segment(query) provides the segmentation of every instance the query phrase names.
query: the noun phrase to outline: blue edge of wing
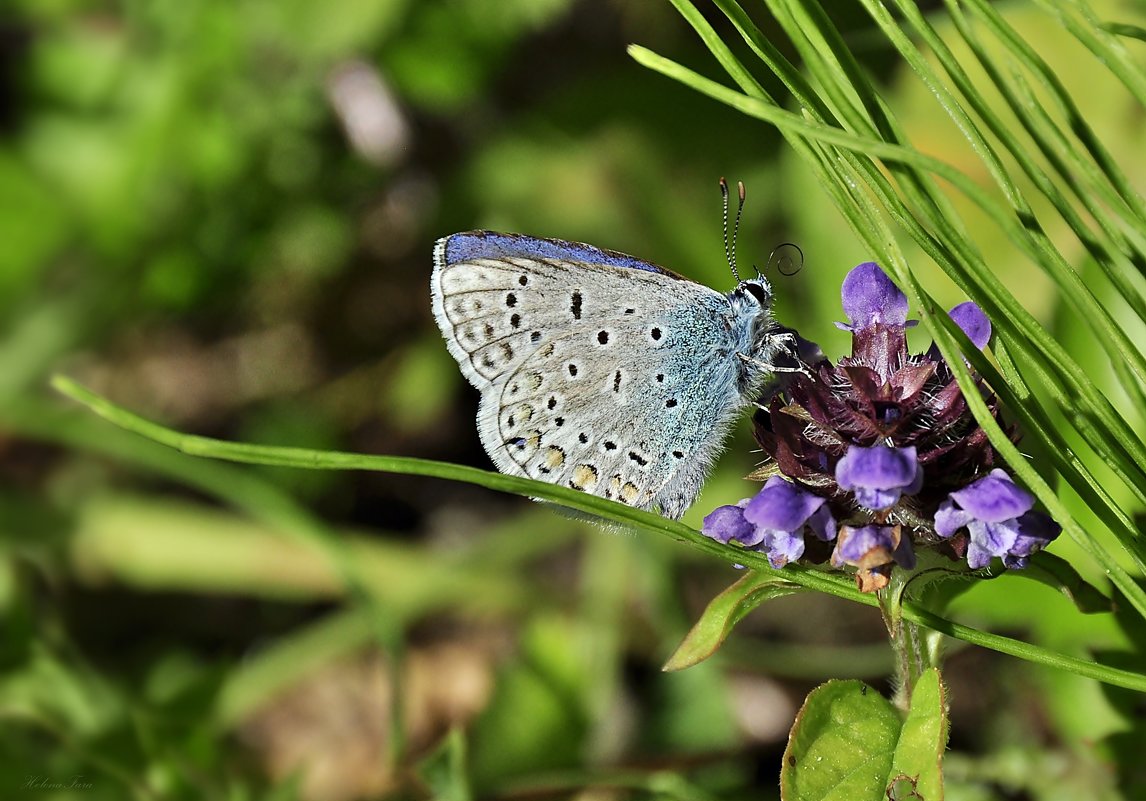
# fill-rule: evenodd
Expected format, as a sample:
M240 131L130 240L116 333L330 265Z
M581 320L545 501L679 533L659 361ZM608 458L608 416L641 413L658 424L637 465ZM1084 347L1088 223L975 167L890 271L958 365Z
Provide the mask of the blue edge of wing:
M647 271L677 277L673 272L652 263L621 253L581 243L488 231L470 231L451 235L447 239L445 253L445 264L484 258L499 258L516 256L528 258L544 258L562 261L578 261Z

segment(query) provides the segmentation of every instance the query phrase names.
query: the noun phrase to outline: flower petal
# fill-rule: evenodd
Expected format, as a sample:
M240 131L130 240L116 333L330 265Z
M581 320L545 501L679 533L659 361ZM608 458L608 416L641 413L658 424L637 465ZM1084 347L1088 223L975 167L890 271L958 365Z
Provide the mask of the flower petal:
M1017 518L1018 535L1010 548L1010 554L1016 557L1028 557L1035 552L1043 548L1057 537L1061 531L1061 527L1046 514L1036 511L1030 511Z
M867 448L850 444L845 455L838 463L836 469L836 479L843 489L853 489L860 486L882 488L904 487L915 481L919 469L916 447L895 448L879 445Z
M972 569L979 569L985 567L990 564L992 558L992 554L980 546L973 540L969 542L966 556L968 565Z
M802 532L774 531L770 530L765 533L763 541L758 549L766 553L771 566L778 569L790 562L798 559L804 553L805 544Z
M989 342L992 332L991 324L985 313L973 301L967 301L956 306L949 311L949 316L963 331L978 349L982 350Z
M868 262L859 265L851 270L844 279L841 290L842 304L853 331L869 327L876 323L902 327L906 321L908 306L907 297L890 279L876 263Z
M862 565L873 550L883 550L889 555L896 547L892 527L871 525L862 527L843 526L839 541L832 556L832 564L838 567L844 564Z
M1016 520L1012 519L997 523L978 521L972 522L968 527L972 542L976 542L994 556L1003 556L1009 551L1017 539L1019 528Z
M851 445L836 466L835 477L841 488L855 492L857 501L866 508L880 510L893 506L904 492L911 494L918 492L922 485L922 471L918 463L915 446L896 448L879 445L868 448Z
M1061 527L1046 514L1036 511L1029 511L1017 519L1018 535L1008 553L1003 556L1004 565L1010 569L1019 569L1027 567L1031 556L1057 537L1061 531Z
M948 538L955 534L957 530L967 525L974 517L969 513L959 508L953 501L948 498L941 503L935 515L934 521L936 533L941 537Z
M888 509L897 504L903 492L898 489L887 490L863 487L858 487L853 492L858 505L864 508L878 511Z
M1008 474L997 467L986 476L955 492L949 494L962 508L978 519L988 522L999 522L1018 517L1031 509L1035 500L1032 496L1014 483Z
M716 508L703 519L702 533L711 538L723 543L728 543L733 541L741 542L755 535L755 527L744 518L744 510L737 506L725 505Z
M775 475L755 497L750 500L744 511L744 516L747 521L761 528L797 532L801 531L808 518L824 504L825 499L805 490L793 483Z
M828 506L824 505L809 517L806 524L819 539L826 542L833 540L837 537L838 531L838 526Z

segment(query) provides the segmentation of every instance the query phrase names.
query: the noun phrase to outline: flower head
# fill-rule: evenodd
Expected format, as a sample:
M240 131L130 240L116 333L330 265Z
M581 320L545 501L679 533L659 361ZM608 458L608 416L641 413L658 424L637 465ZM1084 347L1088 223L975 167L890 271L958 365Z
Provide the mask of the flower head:
M901 448L878 445L868 448L850 444L847 451L837 464L835 470L835 478L841 489L854 491L857 504L872 510L883 510L893 507L903 494L914 494L920 490L923 480L923 472L918 463L915 445Z
M841 289L842 305L851 325L836 324L846 330L857 331L870 328L878 324L893 326L903 326L907 324L908 301L905 295L890 279L875 262L866 262L852 269L845 278Z
M736 506L721 506L704 519L703 533L724 542L736 542L747 548L765 553L773 567L778 568L801 557L805 550L805 529L809 530L822 541L830 541L836 537L836 525L824 499L780 477L771 478L756 496Z
M849 323L836 325L852 334L852 353L833 364L814 346L801 349L798 356L803 371L771 384L754 419L756 437L770 459L754 476L769 479L759 496L737 507L754 532L735 541L768 553L773 566L815 554L805 550L807 530L818 532L821 520L843 523L832 564L859 567L861 587L876 588L873 575L888 572L893 563L910 570L916 549L929 545L974 567L1001 555L1008 567L1020 567L1058 532L1047 516L1031 511L1032 501L1000 468L1001 460L972 414L949 365L935 347L917 355L908 352L906 331L909 326L907 298L876 263L867 262L853 269L842 283L842 304ZM962 303L949 314L976 347L985 348L991 337L991 323L975 303ZM998 421L998 401L980 381L975 389ZM1016 506L1014 494L993 483L979 485L985 479L1004 480L1026 500ZM983 517L990 502L1008 507Z
M986 476L955 492L942 502L935 515L935 529L941 538L949 538L965 527L968 533L967 560L970 567L979 568L987 566L993 557L1002 557L1007 567L1025 567L1031 554L1056 538L1061 528L1044 514L1032 510L1034 499L1029 493L1017 486L1005 471L996 468Z
M909 570L915 567L916 561L910 538L904 535L901 526L888 526L870 525L857 528L845 525L841 529L836 547L831 556L831 564L837 568L847 564L858 568L857 576L861 590L869 591L886 586L891 568L895 563Z
M954 307L949 311L949 315L952 319L963 331L977 348L981 350L988 344L992 333L992 329L989 319L975 303L968 301Z

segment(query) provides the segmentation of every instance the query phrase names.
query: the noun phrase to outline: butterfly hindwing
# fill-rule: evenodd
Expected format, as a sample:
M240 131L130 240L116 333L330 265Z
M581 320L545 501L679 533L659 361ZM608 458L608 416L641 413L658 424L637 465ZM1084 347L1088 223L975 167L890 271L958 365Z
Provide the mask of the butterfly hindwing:
M677 517L695 496L707 467L714 442L718 444L739 402L736 381L737 362L727 332L728 298L644 261L585 245L494 234L461 234L439 241L433 280L434 311L450 350L481 395L478 423L481 441L500 470L568 486L644 508L657 506Z

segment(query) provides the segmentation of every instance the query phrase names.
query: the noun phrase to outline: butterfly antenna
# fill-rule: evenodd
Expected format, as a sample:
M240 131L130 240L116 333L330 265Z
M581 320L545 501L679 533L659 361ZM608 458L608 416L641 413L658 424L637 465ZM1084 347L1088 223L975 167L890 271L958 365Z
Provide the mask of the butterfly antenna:
M726 260L734 277L739 284L741 282L736 263L736 243L741 218L745 201L745 189L742 182L738 182L738 209L734 225L732 238L730 243L728 228L729 188L725 178L721 177L719 183L721 188L723 203L723 236Z
M729 189L726 179L722 176L719 180L721 190L723 205L722 220L723 238L726 261L738 283L740 280L736 270L730 244L728 229Z
M736 263L736 247L741 220L746 198L746 192L745 187L742 181L738 181L738 208L734 224L731 252L731 270L739 283L740 279Z

